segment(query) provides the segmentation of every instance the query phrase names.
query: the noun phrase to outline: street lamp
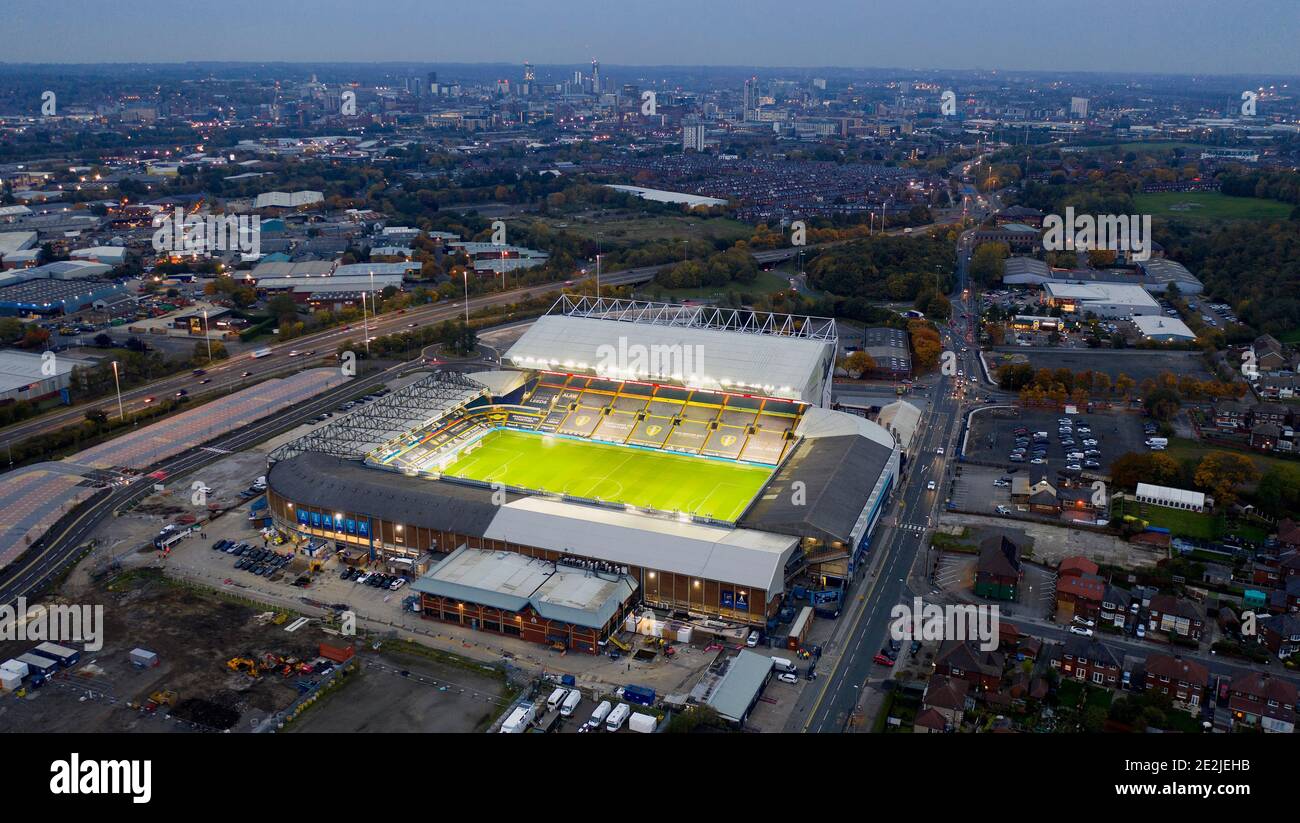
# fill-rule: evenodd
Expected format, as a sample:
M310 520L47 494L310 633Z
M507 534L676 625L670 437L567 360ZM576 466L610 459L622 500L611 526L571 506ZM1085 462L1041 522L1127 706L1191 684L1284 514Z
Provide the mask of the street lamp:
M368 329L368 317L366 307L366 291L363 290L362 296L363 312L363 331L365 338L367 357L370 353L370 337ZM369 271L370 281L370 288L373 292L373 270Z
M596 273L595 278L596 288L595 292L597 300L599 300L600 294L599 292L600 288L600 260L601 256L598 252L596 256Z
M209 366L212 364L213 357L212 356L210 333L208 322L208 313L206 307L203 311L205 339L207 343Z
M114 374L117 398L119 409L119 419L124 419L124 415L120 390L120 381L117 361L112 361L112 365Z
M464 306L465 310L465 323L468 328L469 322L469 312L468 301L469 297L468 292L468 269L463 270L465 293L465 302Z

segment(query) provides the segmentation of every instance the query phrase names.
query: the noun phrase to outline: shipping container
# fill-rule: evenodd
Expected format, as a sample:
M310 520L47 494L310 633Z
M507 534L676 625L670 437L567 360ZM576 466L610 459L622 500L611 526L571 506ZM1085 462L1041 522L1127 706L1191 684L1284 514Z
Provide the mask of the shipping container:
M47 676L58 669L58 662L45 657L31 652L18 656L17 660L24 662L28 665L30 674L34 675L39 674L43 676Z
M560 712L563 717L571 717L578 706L581 702L581 693L577 688L569 690L560 707Z
M803 645L813 621L813 607L805 606L800 611L798 616L794 622L787 640L787 647L791 650L797 650Z
M356 652L352 646L338 647L322 643L319 647L319 655L329 660L339 663L344 663L351 659Z
M26 663L16 659L10 659L0 665L0 670L13 672L21 678L27 677L29 673L29 668Z
M147 668L156 666L160 663L158 656L155 652L141 648L135 648L129 654L129 659L132 665L141 668Z
M634 685L629 685L624 687L623 694L623 698L629 702L646 706L653 705L655 698L655 690L646 687Z
M50 642L44 642L34 648L33 652L49 658L53 659L66 669L74 665L80 660L80 652L73 649Z
M631 712L629 705L624 703L619 703L612 711L606 719L606 730L610 732L617 732L624 724Z
M657 721L655 717L651 715L640 713L632 713L629 719L629 727L631 731L641 733L653 733L657 725Z
M21 686L23 678L14 671L6 670L0 670L0 690L7 691L14 691Z
M591 728L599 728L605 721L612 709L612 705L608 700L603 700L597 707L588 721L586 725Z

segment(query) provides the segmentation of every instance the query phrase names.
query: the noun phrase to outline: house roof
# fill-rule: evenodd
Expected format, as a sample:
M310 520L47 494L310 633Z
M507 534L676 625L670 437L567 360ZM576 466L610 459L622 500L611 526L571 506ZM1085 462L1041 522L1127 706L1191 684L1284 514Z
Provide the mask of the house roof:
M922 704L928 707L938 707L953 710L963 710L970 686L968 681L936 674L928 684Z
M926 708L916 715L913 722L914 727L919 727L942 731L946 729L948 723L947 718L933 708Z
M1056 584L1057 595L1064 593L1086 600L1100 603L1104 598L1106 591L1106 583L1100 576L1093 574L1073 574L1059 577Z
M1091 560L1081 556L1073 556L1062 559L1058 567L1058 573L1061 577L1073 573L1079 573L1087 575L1096 575L1099 570L1099 566Z
M1160 654L1152 654L1146 659L1145 668L1148 673L1174 680L1184 681L1196 685L1205 686L1209 680L1209 669L1202 664L1179 657Z
M995 536L980 542L980 556L977 568L979 573L991 574L1004 577L1019 577L1021 568L1018 546L1005 536Z
M1229 689L1233 692L1238 692L1267 700L1274 700L1282 704L1294 707L1297 700L1297 687L1288 681L1272 677L1270 675L1256 672L1245 672L1232 679Z
M936 658L936 664L947 665L965 671L970 671L991 676L1000 677L1004 667L1004 655L994 651L983 651L972 641L954 640L947 640L942 644Z
M1073 657L1076 661L1085 660L1105 666L1120 667L1120 660L1114 652L1098 639L1073 635L1066 639L1064 646L1065 654Z

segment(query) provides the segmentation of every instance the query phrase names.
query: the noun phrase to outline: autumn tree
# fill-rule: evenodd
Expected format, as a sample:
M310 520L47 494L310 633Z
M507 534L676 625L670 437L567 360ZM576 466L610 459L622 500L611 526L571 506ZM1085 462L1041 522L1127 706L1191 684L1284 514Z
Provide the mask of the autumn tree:
M1258 479L1259 471L1248 457L1236 453L1221 451L1213 451L1206 455L1197 466L1193 478L1196 485L1211 492L1215 499L1216 505L1227 506L1236 501L1238 493L1241 487Z

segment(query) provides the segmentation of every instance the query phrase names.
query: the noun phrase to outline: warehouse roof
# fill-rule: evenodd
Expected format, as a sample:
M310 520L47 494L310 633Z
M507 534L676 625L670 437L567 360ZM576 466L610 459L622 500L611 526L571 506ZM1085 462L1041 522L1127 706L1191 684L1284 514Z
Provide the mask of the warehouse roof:
M636 590L636 583L630 577L557 564L512 552L473 549L462 546L413 584L412 589L428 594L477 603L516 613L530 605L543 618L594 628L604 627Z
M1144 316L1135 316L1132 321L1144 336L1150 338L1171 338L1187 340L1194 340L1196 336L1195 332L1180 319L1155 315L1148 315Z
M723 718L734 723L743 722L765 685L773 667L773 658L744 648L732 661L725 675L708 699L708 703Z

